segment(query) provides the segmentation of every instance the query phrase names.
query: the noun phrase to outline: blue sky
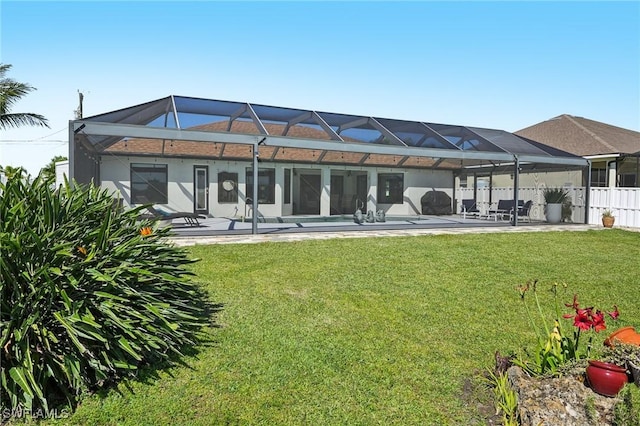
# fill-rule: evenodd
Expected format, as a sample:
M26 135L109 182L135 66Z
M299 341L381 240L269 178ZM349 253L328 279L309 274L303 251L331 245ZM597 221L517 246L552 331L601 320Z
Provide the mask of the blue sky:
M337 2L218 2L210 1L188 2L149 1L139 2L37 2L0 1L0 61L14 65L8 76L38 88L14 107L13 112L37 112L50 119L51 129L24 128L3 132L0 138L0 165L24 166L34 175L55 155L67 155L68 123L78 105L78 90L84 93L84 116L90 116L172 95L189 96L382 117L483 127L515 131L565 113L640 131L640 1L567 2L538 1L460 2Z

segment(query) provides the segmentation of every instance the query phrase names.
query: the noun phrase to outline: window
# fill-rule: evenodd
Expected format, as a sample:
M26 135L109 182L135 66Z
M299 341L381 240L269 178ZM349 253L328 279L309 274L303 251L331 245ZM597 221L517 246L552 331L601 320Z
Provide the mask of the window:
M621 174L619 179L620 185L618 186L623 187L636 187L636 175L634 174L628 174L624 173L626 174Z
M161 164L132 163L130 167L131 195L131 202L134 204L145 204L149 203L160 204L168 204L168 199L167 195L168 191L167 164Z
M591 187L607 187L607 170L604 168L592 168L591 173Z
M275 204L275 169L258 169L258 204ZM253 198L253 169L247 169L246 174L246 192L247 190L246 198Z
M291 169L284 169L284 204L290 204L291 202Z
M219 172L218 175L218 203L237 203L238 199L238 173L223 172Z
M403 174L378 174L378 184L377 193L378 203L389 204L403 204L404 181L403 183L404 178Z
M467 188L468 177L466 176L461 176L459 182L460 189L461 188Z

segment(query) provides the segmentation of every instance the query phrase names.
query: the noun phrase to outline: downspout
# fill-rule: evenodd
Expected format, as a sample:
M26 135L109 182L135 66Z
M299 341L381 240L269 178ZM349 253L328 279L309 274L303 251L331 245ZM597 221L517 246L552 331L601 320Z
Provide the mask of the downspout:
M512 225L517 227L518 221L518 215L519 209L518 204L519 182L519 159L517 155L514 158L514 195L513 214L513 218Z

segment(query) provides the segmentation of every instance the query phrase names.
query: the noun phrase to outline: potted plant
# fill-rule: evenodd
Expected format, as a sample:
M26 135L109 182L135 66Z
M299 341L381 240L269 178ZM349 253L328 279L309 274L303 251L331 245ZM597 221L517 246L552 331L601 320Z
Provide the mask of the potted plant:
M610 210L606 209L602 214L602 222L604 227L608 228L612 228L615 221L615 218Z
M548 223L559 223L562 219L562 211L563 205L570 202L569 192L562 188L548 188L548 187L543 190L543 196L546 204L545 211L546 219Z

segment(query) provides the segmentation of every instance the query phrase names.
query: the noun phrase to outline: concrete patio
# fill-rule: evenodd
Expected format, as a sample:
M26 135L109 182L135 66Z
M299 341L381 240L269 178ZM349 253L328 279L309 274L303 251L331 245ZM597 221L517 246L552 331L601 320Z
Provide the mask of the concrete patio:
M414 218L390 218L384 222L355 224L352 220L337 221L327 217L300 216L284 218L267 218L265 222L258 222L258 234L252 234L252 222L225 218L211 218L200 220L201 227L187 226L178 219L173 221L172 227L175 233L172 240L176 245L183 246L199 244L250 243L273 241L298 241L312 239L347 238L359 238L383 236L412 236L416 235L512 232L571 231L581 231L593 229L604 229L600 226L570 223L560 224L549 224L544 222L520 223L514 227L507 221L497 221L482 219L463 218L454 214L454 216L418 216Z

